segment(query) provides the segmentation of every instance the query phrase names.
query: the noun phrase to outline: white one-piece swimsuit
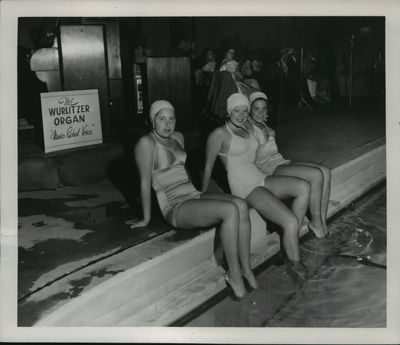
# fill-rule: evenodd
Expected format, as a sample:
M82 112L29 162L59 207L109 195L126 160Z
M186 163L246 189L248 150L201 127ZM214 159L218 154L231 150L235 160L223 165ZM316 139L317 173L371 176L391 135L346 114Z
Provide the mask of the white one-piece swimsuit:
M238 197L245 198L258 186L264 186L266 175L261 172L255 164L256 153L259 146L259 142L253 134L249 132L249 139L236 135L227 125L225 126L231 135L231 142L228 152L224 153L219 153L224 163L227 171L227 175L230 188L232 194Z

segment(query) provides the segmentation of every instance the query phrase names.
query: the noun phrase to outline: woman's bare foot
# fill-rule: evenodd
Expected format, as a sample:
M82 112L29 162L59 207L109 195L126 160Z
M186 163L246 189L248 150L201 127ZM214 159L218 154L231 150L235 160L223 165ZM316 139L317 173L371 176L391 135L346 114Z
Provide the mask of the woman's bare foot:
M224 276L225 281L228 286L231 290L233 294L232 298L235 300L239 300L241 299L245 296L246 292L243 281L241 277L236 280L240 281L236 281L229 275L228 271Z
M314 233L317 238L322 238L326 236L326 232L322 223L321 223L317 225L310 221L308 224L308 228Z
M307 279L309 274L307 267L300 261L286 259L286 264L287 272L292 279L295 283L301 283Z
M249 291L256 290L258 289L260 285L255 276L253 272L253 271L250 270L249 272L243 272L242 274L244 278L244 282L247 290ZM246 286L247 285L249 286Z

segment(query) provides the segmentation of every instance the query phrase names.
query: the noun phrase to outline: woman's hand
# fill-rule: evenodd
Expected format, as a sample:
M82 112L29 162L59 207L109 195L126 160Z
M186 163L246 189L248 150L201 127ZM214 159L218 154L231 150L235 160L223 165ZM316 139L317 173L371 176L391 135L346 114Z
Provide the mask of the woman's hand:
M141 219L134 219L132 220L126 221L125 223L130 225L131 230L132 229L141 227L145 227L149 224L149 220Z

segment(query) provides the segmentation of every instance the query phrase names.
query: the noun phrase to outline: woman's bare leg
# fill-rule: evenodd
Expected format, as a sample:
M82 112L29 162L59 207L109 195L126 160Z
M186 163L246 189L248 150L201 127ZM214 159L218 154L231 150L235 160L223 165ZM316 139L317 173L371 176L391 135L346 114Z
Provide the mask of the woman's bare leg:
M326 232L323 221L322 216L322 202L324 178L322 171L318 168L307 166L295 164L291 164L289 165L282 165L277 168L274 173L274 176L287 176L300 178L305 180L309 182L311 186L311 190L309 206L311 215L310 223L310 227L316 235L318 237L323 237Z
M270 220L281 227L283 231L283 247L287 256L291 260L296 261L300 261L299 236L299 231L298 220L292 211L277 197L270 191L263 187L258 187L246 197L249 206L253 207L263 217Z
M328 210L331 188L331 169L322 165L309 162L296 162L291 163L291 165L299 165L313 167L320 170L322 172L323 176L322 200L321 203L321 216L325 231L326 234L330 232L328 231L327 222Z
M260 286L257 281L251 268L250 259L251 228L249 213L248 207L246 201L240 198L235 197L229 194L221 193L205 193L202 195L202 199L223 200L232 202L238 207L239 213L239 237L238 241L239 253L239 257L242 269L242 273L249 283L252 288L256 289Z
M220 200L193 199L184 202L180 205L177 211L176 218L177 226L184 229L191 229L201 227L207 227L220 223L220 236L229 269L228 273L230 278L230 282L236 296L243 297L245 293L245 289L242 277L238 254L239 213L237 206L233 202Z
M297 163L297 162L293 164L299 164L303 165L310 166L320 169L322 171L324 179L323 180L323 191L322 196L321 213L322 221L323 221L326 233L329 233L328 227L327 225L328 209L330 197L331 189L331 169L323 165L307 162L301 162Z
M297 219L298 223L298 231L300 228L303 223L306 212L309 204L310 192L311 187L309 183L305 180L293 177L283 176L273 176L266 177L265 183L265 187L274 194L277 198L281 199L290 198L294 198L291 208ZM323 229L320 230L323 232Z

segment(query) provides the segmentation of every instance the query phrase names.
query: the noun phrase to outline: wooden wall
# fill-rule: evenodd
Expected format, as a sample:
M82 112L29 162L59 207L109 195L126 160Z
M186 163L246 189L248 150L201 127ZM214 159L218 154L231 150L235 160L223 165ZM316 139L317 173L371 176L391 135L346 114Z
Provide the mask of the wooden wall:
M192 115L191 96L191 89L190 58L186 57L156 57L147 59L146 68L147 102L149 106L154 100L162 99L170 101L175 106L177 121L177 129L184 131L195 128L197 124Z

